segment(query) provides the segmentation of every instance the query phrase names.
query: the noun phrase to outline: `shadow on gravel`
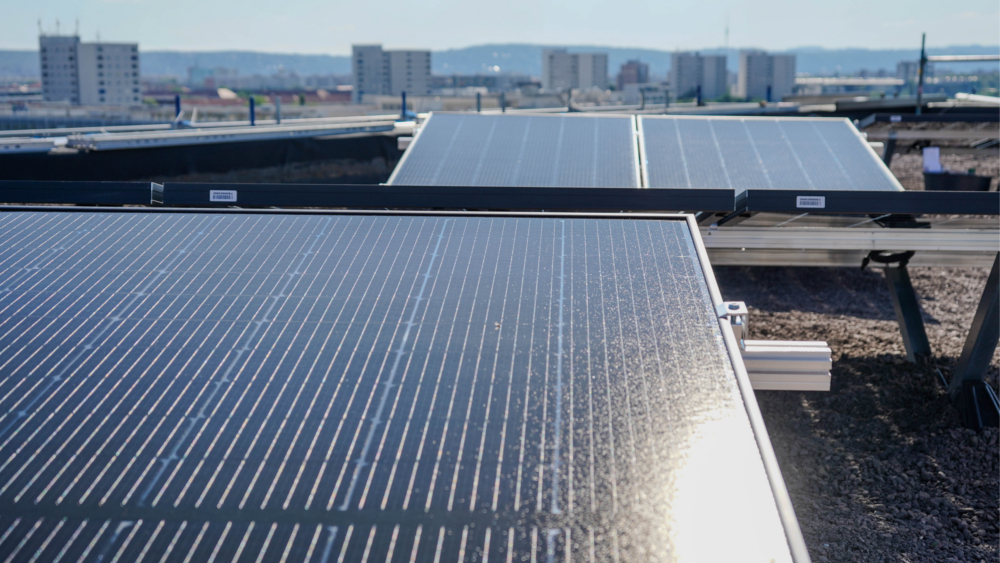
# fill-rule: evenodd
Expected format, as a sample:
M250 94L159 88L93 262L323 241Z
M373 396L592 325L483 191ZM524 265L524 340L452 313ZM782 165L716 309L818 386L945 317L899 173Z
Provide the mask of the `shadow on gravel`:
M952 358L915 365L891 353L865 357L842 355L834 365L832 390L828 393L760 392L756 394L814 561L997 561L998 531L998 432L993 428L978 435L961 427L936 370L939 365L953 363Z
M938 270L912 273L922 299L941 322L927 319L935 358L918 366L907 361L882 272L855 269L715 267L724 299L746 301L751 308L751 337L763 339L826 340L835 352L830 393L762 391L755 393L811 555L814 562L996 562L1000 553L1000 432L989 428L978 434L962 429L937 370L950 379L985 278L985 272ZM995 357L986 378L996 387L1000 363Z
M730 267L713 267L716 277L721 287L725 287L724 299L743 301L753 308L777 312L795 311L841 315L874 320L896 320L889 292L883 274L873 269L847 268L787 268L765 267ZM937 320L922 309L925 324L938 324ZM922 295L920 299L934 299Z

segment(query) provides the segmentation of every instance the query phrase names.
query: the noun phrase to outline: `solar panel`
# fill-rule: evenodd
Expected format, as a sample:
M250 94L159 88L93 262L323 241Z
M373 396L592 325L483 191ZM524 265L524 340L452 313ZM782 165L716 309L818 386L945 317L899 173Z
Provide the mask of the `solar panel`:
M559 187L639 187L638 156L634 132L634 119L630 116L522 115L503 114L497 115L435 113L428 119L398 165L388 183L400 185Z
M798 190L821 190L902 191L902 187L848 120L837 119L661 116L642 116L638 119L644 160L645 186L659 188L729 188L741 193L749 189Z
M688 222L667 218L314 213L0 211L0 385L0 561L559 561L790 560L788 543L714 310L713 297Z

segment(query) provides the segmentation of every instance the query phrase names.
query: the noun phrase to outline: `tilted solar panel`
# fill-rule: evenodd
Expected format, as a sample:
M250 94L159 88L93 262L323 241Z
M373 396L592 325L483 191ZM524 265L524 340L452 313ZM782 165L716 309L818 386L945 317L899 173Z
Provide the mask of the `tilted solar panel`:
M902 191L902 187L847 119L662 116L639 116L639 125L646 187L656 188L729 188L741 193L749 189Z
M388 182L397 185L561 187L639 187L638 156L633 117L629 116L525 115L503 114L499 115L435 113L424 123L418 136L408 149Z
M789 547L719 325L689 223L680 220L567 216L407 215L0 211L0 432L0 560L25 561L611 561L788 561Z

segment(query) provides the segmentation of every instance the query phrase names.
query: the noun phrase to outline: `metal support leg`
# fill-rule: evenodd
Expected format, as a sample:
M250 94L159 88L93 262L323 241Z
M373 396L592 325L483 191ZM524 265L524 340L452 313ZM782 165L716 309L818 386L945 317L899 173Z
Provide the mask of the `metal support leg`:
M891 165L897 142L896 131L891 131L888 138L884 144L882 159L887 168L891 166Z
M949 392L956 405L966 427L979 430L985 426L997 427L1000 422L1000 405L994 392L984 380L991 359L1000 341L1000 268L1000 253L993 264L961 355L949 386Z
M920 311L919 302L905 266L893 267L886 266L885 274L897 319L903 339L905 349L909 361L916 363L920 357L926 357L932 354Z

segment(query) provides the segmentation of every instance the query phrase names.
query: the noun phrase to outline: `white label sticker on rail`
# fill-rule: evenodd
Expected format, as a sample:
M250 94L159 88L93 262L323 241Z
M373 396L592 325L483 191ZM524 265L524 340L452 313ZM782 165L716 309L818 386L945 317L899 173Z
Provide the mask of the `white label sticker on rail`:
M237 190L210 190L210 202L222 202L233 203L237 201Z
M825 196L797 196L796 203L797 208L806 208L821 209L825 208Z

